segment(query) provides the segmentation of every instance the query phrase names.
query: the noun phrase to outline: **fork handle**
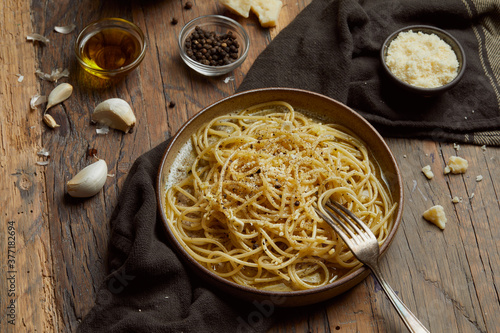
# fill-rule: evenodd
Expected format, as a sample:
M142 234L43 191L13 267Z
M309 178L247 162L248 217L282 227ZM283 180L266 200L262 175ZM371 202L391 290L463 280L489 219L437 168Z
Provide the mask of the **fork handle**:
M427 329L407 307L401 300L390 286L385 280L380 273L378 267L370 267L375 276L379 283L393 305L396 309L399 315L403 321L410 332L417 333L430 333Z

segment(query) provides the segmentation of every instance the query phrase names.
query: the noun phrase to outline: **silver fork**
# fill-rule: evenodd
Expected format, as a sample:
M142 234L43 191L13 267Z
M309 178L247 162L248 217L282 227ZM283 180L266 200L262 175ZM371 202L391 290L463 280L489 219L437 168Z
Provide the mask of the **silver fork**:
M337 202L330 200L323 207L328 216L322 213L319 209L315 208L317 214L327 222L343 240L357 259L370 268L376 278L410 332L429 332L425 327L400 299L381 275L378 265L378 260L380 253L378 242L372 231L357 217L353 213ZM362 230L355 224L357 223L362 229ZM351 227L349 228L346 223Z

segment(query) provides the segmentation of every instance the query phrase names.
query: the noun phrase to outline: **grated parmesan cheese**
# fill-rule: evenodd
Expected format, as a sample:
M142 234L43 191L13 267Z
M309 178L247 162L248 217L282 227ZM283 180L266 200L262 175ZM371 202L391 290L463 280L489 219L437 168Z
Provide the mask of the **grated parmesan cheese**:
M448 44L434 34L428 34L410 31L406 32L402 32L390 43L387 54L386 63L390 70L396 77L409 84L414 86L426 88L433 88L445 85L450 82L457 76L459 63L456 55L449 44Z

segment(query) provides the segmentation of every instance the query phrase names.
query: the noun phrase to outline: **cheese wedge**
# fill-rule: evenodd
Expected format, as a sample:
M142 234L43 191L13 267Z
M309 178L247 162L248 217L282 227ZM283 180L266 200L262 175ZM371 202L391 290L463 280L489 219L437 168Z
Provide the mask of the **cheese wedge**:
M442 230L444 230L447 219L445 215L444 208L440 205L435 205L427 210L423 213L423 217L428 221L434 224L440 228Z
M282 2L278 0L252 0L251 10L258 16L261 27L271 27L276 25L282 6Z
M227 8L231 11L243 17L248 18L250 13L251 5L253 1L251 0L220 0L221 3Z
M271 27L276 25L282 6L282 1L276 0L220 0L221 5L222 4L231 11L243 17L248 18L249 16L250 10L258 17L260 25L263 27Z

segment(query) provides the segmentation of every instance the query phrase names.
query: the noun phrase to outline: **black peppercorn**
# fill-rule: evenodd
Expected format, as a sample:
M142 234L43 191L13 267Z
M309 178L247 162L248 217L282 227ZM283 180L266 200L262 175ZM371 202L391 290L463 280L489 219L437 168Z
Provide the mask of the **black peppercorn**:
M187 56L196 61L206 65L214 66L227 65L239 58L239 45L233 32L229 31L225 34L218 35L213 31L206 31L197 25L194 31L186 39L184 45Z
M89 148L87 152L87 156L90 157L95 157L97 154L97 149L93 148Z
M189 1L185 3L184 8L187 9L187 10L192 8L193 4Z

